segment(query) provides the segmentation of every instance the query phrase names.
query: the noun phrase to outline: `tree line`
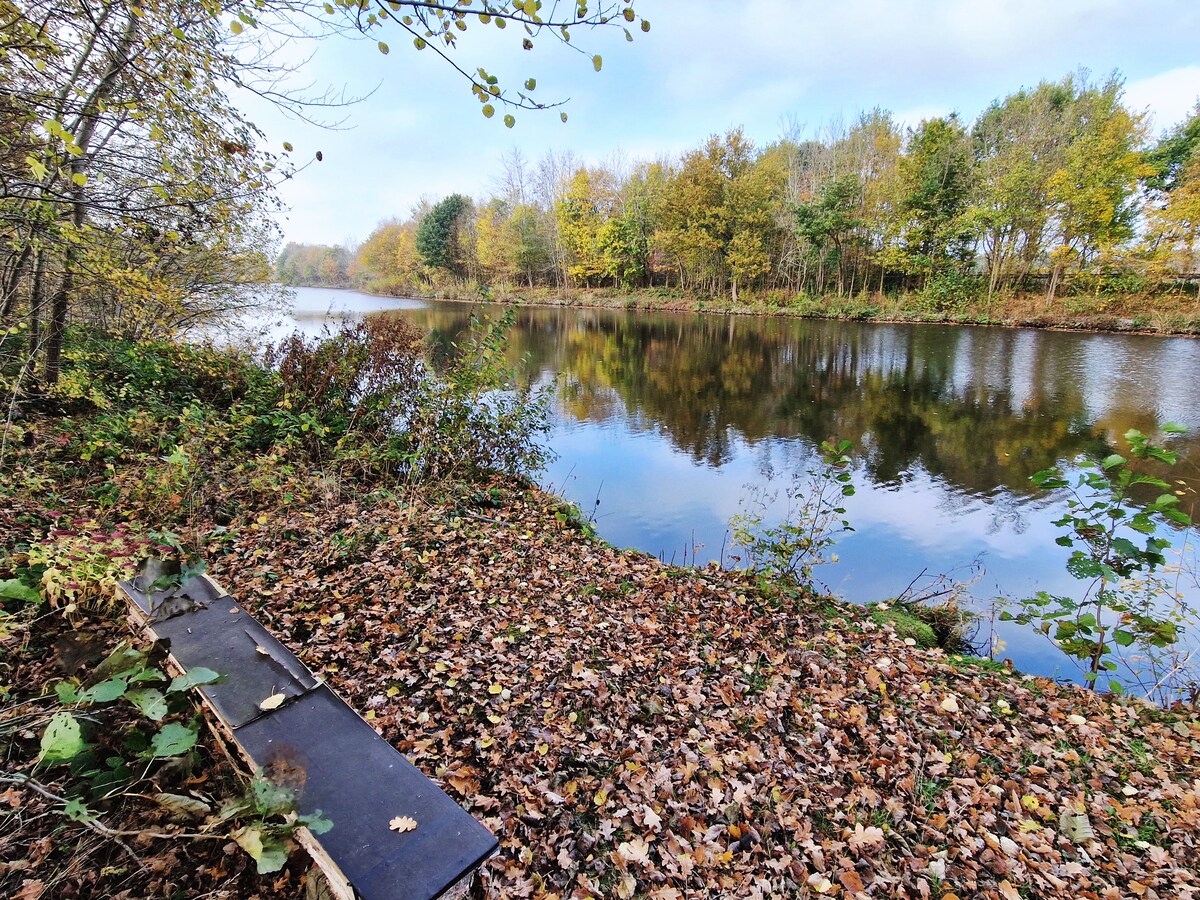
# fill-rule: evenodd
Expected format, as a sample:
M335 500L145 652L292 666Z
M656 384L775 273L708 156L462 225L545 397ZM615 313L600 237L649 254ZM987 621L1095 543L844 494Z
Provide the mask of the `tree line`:
M998 98L972 124L951 113L906 128L885 110L874 108L847 125L832 124L815 138L786 137L757 148L739 128L712 138L678 158L602 165L583 164L572 154L548 154L533 164L514 150L505 160L493 195L473 201L460 194L420 205L409 217L384 220L347 260L342 277L387 292L435 290L457 283L511 288L670 287L701 295L739 297L747 292L845 296L871 292L917 291L944 303L1016 292L1042 292L1049 301L1071 291L1154 292L1187 282L1197 271L1196 248L1200 217L1200 112L1153 140L1146 115L1128 108L1119 76L1098 82L1075 74ZM281 257L278 273L294 283L316 283L296 277L295 252Z

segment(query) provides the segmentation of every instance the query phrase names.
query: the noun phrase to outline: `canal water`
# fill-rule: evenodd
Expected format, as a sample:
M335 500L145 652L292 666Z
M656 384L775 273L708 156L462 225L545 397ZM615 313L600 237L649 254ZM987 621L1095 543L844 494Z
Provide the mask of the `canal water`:
M731 562L730 522L757 487L776 487L818 463L820 441L833 438L853 441L855 495L844 504L854 532L842 535L834 548L839 560L815 573L834 593L861 604L894 596L919 576L980 574L971 591L986 616L993 596L1024 597L1039 591L1077 595L1083 586L1064 571L1068 550L1055 544L1064 497L1040 493L1028 479L1042 468L1125 450L1124 432L1175 420L1191 430L1170 443L1181 459L1171 472L1189 512L1200 512L1196 491L1200 488L1200 340L951 326L883 324L630 311L522 308L512 338L513 358L524 357L527 378L554 389L556 419L548 442L557 455L542 483L576 503L606 540L680 563ZM385 299L344 291L297 289L293 313L273 330L317 332L336 319L394 308L441 341L452 341L468 323L470 304ZM1025 671L1077 679L1075 667L1044 636L1010 624L999 624L1000 653ZM1185 560L1194 573L1195 551L1182 535L1173 535L1172 560ZM1178 585L1188 598L1198 595L1193 574L1180 573ZM783 514L778 503L765 518Z

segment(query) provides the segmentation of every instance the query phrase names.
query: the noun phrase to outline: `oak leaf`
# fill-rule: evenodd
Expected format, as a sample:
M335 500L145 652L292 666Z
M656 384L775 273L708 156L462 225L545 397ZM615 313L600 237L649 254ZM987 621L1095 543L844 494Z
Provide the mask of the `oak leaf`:
M389 821L389 829L399 833L403 833L415 830L417 823L415 819L405 816L397 816Z

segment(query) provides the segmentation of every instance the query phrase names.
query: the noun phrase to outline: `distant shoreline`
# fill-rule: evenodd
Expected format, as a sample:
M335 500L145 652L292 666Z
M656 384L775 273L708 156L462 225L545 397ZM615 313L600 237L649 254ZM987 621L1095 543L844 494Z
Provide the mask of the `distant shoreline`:
M376 289L370 284L360 286L298 285L293 286L337 289L384 297L469 302L519 303L530 306L697 313L854 321L884 324L926 324L982 326L1140 335L1200 337L1200 301L1174 296L1147 299L1135 297L1068 297L1057 300L1052 309L1042 296L997 297L992 303L980 302L963 303L947 309L934 309L913 295L895 296L874 294L851 297L826 296L817 299L798 294L787 302L772 302L760 297L734 304L727 298L700 297L665 288L626 290L607 288L498 288L486 295L473 285L451 285L438 290L419 287L401 292Z

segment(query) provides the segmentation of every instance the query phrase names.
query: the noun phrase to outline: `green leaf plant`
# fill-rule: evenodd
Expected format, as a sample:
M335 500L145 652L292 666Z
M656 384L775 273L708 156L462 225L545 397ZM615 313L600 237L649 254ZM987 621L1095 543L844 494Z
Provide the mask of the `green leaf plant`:
M1058 467L1035 473L1030 480L1043 491L1066 492L1066 512L1054 522L1062 531L1055 543L1072 550L1065 567L1085 587L1076 598L1043 592L1015 603L1015 611L1003 611L1000 618L1035 627L1082 667L1084 679L1093 690L1103 675L1114 692L1123 692L1120 662L1150 697L1167 701L1181 673L1171 661L1182 631L1195 617L1165 576L1170 570L1164 553L1173 543L1165 535L1172 529L1190 529L1192 522L1170 484L1145 470L1147 463L1174 465L1177 454L1151 442L1151 438L1136 429L1125 433L1131 459L1114 453L1101 460L1077 460L1078 475L1071 479ZM1184 433L1184 427L1171 423L1160 429L1168 436Z
M854 444L848 440L830 441L821 443L821 463L806 472L796 472L784 493L786 509L781 521L768 527L763 524L767 508L779 499L779 489L750 487L751 493L742 503L744 511L731 518L733 542L745 550L745 560L751 569L767 580L789 579L806 588L813 587L813 571L816 566L838 560L831 550L840 534L853 530L845 514L844 499L856 493L852 481L850 452Z
M260 874L281 870L295 846L294 835L300 827L321 835L333 825L318 812L299 814L293 789L267 781L260 770L241 793L223 801L210 795L173 793L163 788L173 775L192 773L204 762L198 746L201 720L189 691L195 687L217 683L225 676L200 666L173 678L161 667L162 650L145 651L122 642L85 677L60 680L41 719L40 751L32 769L22 772L0 771L0 784L15 784L31 790L50 802L59 815L119 844L132 854L123 838L132 837L172 840L233 840L253 858ZM163 830L158 826L118 829L105 822L106 817L136 822L156 809L158 822L164 809L175 820L190 820L194 828Z

